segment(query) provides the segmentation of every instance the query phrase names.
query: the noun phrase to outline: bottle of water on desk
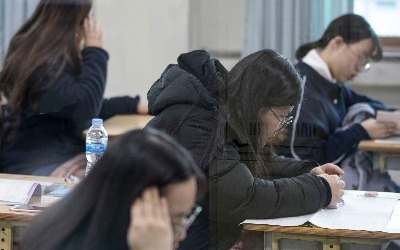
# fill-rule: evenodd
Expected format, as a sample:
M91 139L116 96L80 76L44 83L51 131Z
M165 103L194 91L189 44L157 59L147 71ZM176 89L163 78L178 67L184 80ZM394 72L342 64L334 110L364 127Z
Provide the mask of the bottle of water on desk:
M86 139L86 154L87 164L85 174L86 177L89 172L96 162L102 155L107 145L108 139L108 135L103 125L103 120L95 117L92 121L92 125L87 132Z

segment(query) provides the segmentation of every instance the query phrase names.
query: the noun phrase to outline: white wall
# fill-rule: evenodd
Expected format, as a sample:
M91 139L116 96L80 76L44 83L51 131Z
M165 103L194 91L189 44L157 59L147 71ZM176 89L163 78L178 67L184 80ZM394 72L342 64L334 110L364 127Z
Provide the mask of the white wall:
M225 66L229 69L240 59L244 38L246 0L235 0L235 4L230 0L95 0L94 12L104 30L104 46L110 54L108 82L105 95L109 97L119 95L131 95L140 94L144 100L151 85L160 75L166 66L170 63L175 63L178 55L191 49L206 49L214 56L220 59ZM357 77L353 84L355 88L391 105L400 106L400 99L398 95L400 87L400 79L399 60L374 63L370 71Z
M391 60L387 60L383 59L382 61L375 63L371 63L372 66L370 70L364 73L360 73L354 80L352 87L356 90L368 95L381 101L388 105L400 107L400 72L399 68L400 64L400 59Z
M94 8L94 14L103 28L104 36L104 47L110 54L106 93L106 97L121 95L134 95L138 94L145 100L147 92L151 85L160 75L165 68L170 63L175 63L176 59L179 54L188 50L189 39L188 30L188 16L189 4L187 0L96 0Z

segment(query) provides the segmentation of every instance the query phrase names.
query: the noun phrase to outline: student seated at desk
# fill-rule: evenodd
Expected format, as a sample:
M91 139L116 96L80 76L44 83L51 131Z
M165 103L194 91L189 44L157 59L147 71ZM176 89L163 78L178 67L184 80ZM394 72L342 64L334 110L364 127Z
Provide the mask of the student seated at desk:
M106 81L108 54L102 47L102 30L95 20L89 16L91 0L41 0L32 16L26 21L11 39L0 77L0 85L1 101L7 103L2 114L1 151L1 161L0 172L18 174L68 176L78 170L83 174L86 161L84 154L85 146L82 131L89 126L92 118L97 117L105 119L116 114L139 113L147 113L147 102L141 102L139 97L128 96L103 99Z
M382 57L382 49L377 36L367 21L361 16L354 14L346 14L333 20L318 41L307 43L299 47L295 54L299 61L295 66L305 80L304 95L303 100L290 114L295 117L294 122L287 127L288 134L287 139L277 149L277 153L290 157L314 160L321 163L332 162L341 166L346 172L346 188L379 191L394 191L399 188L392 182L387 174L373 173L371 153L356 151L359 141L393 136L397 128L395 123L387 122L377 122L375 118L376 110L395 110L394 108L388 107L381 102L353 90L347 83L360 73L370 69L370 60L379 61ZM368 177L368 181L359 181L359 175Z
M262 50L247 56L237 63L228 74L219 62L203 50L181 54L178 58L178 63L169 65L148 92L149 113L155 116L146 126L164 130L189 150L204 172L208 175L209 185L209 194L201 203L203 210L188 232L188 236L182 243L180 249L217 249L226 250L233 246L240 237L241 231L239 224L246 219L254 219L271 218L300 215L314 212L332 203L339 203L343 194L344 182L337 176L345 174L337 165L329 164L320 166L315 162L278 157L272 153L271 144L275 133L287 125L288 120L287 115L301 98L301 81L292 64L286 59L272 50Z
M102 157L96 164L88 176L65 197L39 214L27 229L21 243L21 250L65 250L74 249L96 250L100 249L119 250L128 249L128 244L132 250L151 249L175 249L186 235L186 231L195 217L198 210L195 205L196 193L200 198L205 181L205 176L194 161L189 152L164 133L151 129L133 130L114 139L110 143Z

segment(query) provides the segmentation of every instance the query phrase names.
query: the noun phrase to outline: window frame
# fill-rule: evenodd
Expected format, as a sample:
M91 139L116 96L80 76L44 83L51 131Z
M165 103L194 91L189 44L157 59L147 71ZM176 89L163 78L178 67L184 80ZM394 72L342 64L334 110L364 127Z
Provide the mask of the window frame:
M393 60L391 59L399 60L400 58L400 37L386 36L378 36L379 39L382 46L383 54L383 60Z
M388 36L379 36L380 41L382 46L383 47L388 50L391 50L400 51L400 37Z

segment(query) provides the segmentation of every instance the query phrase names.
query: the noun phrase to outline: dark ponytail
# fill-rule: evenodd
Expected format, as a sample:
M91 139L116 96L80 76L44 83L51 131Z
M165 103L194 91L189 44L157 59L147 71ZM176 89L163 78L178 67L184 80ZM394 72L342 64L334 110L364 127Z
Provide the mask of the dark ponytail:
M319 48L325 48L331 40L337 36L342 37L344 42L347 44L357 43L358 42L365 39L372 39L373 44L373 48L370 55L370 58L375 61L379 61L382 57L382 48L378 38L376 34L373 30L370 25L362 16L354 14L346 14L339 17L332 21L326 29L322 36L318 41L304 44L299 47L296 52L296 58L300 60L302 58L312 49Z
M321 46L321 40L319 40L319 41L307 43L300 46L296 51L295 57L299 60L305 56L309 51L316 48L320 48Z

